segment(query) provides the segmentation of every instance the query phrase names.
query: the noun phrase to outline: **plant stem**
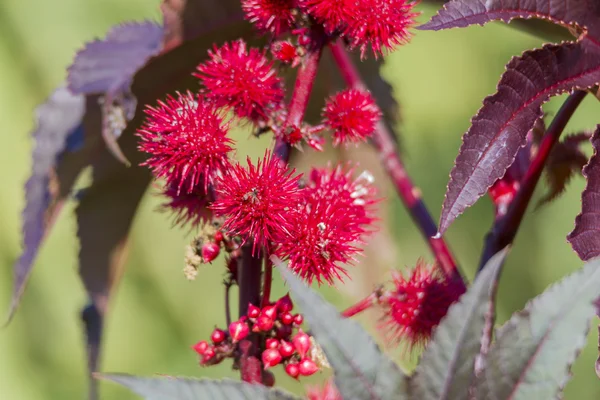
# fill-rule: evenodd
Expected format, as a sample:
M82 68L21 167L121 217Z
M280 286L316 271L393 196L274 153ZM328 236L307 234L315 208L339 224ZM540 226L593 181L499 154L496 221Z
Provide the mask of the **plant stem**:
M366 297L355 304L349 307L341 313L342 316L348 318L360 313L368 309L376 303L380 296L380 291L377 290L370 294Z
M270 252L265 254L264 260L265 266L265 270L263 276L262 302L261 307L269 306L270 299L272 280L273 264L270 259Z
M226 322L226 326L229 327L231 323L230 301L230 289L232 285L233 284L229 281L225 281L225 304Z
M513 242L548 158L573 114L588 92L578 90L571 94L559 110L541 141L536 154L520 184L520 187L504 216L497 219L487 237L479 266L480 271L493 255Z
M377 126L373 136L373 141L384 167L392 180L401 199L414 221L427 241L440 267L449 277L462 278L452 254L442 237L436 237L437 227L426 207L421 197L421 193L411 180L401 159L392 133L387 128L384 123L380 121ZM330 43L330 50L344 79L349 87L365 90L366 86L353 62L346 52L342 42Z

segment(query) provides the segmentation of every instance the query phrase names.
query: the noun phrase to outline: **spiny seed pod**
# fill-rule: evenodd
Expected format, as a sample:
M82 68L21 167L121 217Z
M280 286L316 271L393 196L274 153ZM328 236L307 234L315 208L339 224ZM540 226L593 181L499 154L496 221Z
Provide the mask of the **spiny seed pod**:
M226 332L220 329L216 328L215 329L211 335L211 339L214 344L219 344L223 342L226 338Z
M309 350L311 345L310 339L309 335L308 335L301 330L294 336L293 341L293 343L296 350L301 357L304 357Z
M203 340L204 341L200 341L193 346L193 350L197 352L199 355L203 355L206 351L209 345L208 346L208 342Z
M220 246L215 243L207 243L202 246L201 254L204 263L209 263L211 262L219 255L220 251Z
M277 339L273 338L268 338L266 341L265 347L268 349L278 349L279 345L279 341Z
M293 355L295 351L295 348L293 344L284 340L281 340L279 347L279 351L281 355L285 358L289 357Z
M240 320L241 321L236 321L230 324L229 329L229 333L234 343L240 341L244 339L248 336L250 330L249 329L248 325Z
M284 313L289 312L293 309L294 305L288 293L286 295L278 300L276 304L277 308L280 313Z
M282 358L282 357L278 350L276 349L266 349L262 354L262 361L264 365L264 368L267 369L277 365L281 362Z
M285 371L287 374L289 376L295 379L299 376L300 373L299 366L297 363L290 363L285 366Z
M247 314L248 318L258 318L260 314L260 308L257 307L251 304L249 304Z
M312 375L317 372L319 368L318 367L315 362L307 358L303 358L299 364L299 371L300 375L304 376L308 376Z

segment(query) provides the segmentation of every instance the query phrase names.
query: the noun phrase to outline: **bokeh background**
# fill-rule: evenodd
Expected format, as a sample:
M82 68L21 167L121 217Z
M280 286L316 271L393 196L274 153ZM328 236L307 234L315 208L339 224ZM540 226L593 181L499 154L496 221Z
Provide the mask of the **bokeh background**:
M23 185L30 171L32 117L34 108L65 78L65 69L84 42L103 35L111 25L128 20L159 19L158 0L58 0L50 2L35 0L2 0L0 7L0 257L0 312L8 308L12 282L12 266L20 251L20 213L24 204ZM191 283L184 280L181 273L183 249L190 236L186 230L172 229L169 217L155 212L159 199L147 194L135 221L127 270L113 300L112 311L106 330L102 371L199 376L235 376L227 365L201 370L189 345L209 335L215 324L223 325L222 291L218 284L222 271L218 262L201 272L203 278ZM402 144L408 169L422 189L426 202L437 219L448 176L462 136L485 96L491 94L510 57L542 44L543 40L499 23L486 26L442 32L417 32L413 41L388 57L383 72L395 90L402 111ZM9 400L84 399L86 392L85 358L78 314L86 299L77 275L74 202L69 204L38 257L32 279L12 325L0 330L0 398ZM499 294L499 318L501 322L551 283L582 266L565 240L577 213L584 182L579 176L570 185L567 194L548 206L527 215L502 276ZM470 280L474 275L482 245L482 239L492 221L492 206L486 197L461 216L446 236ZM389 199L392 260L387 267L402 268L413 265L419 257L431 258L427 249L398 200ZM597 353L596 328L589 335L588 344L573 369L574 377L566 388L566 399L600 399L600 385L593 368ZM600 103L591 97L584 102L567 129L571 132L592 127L600 121ZM132 394L111 384L102 384L102 399L134 399ZM341 307L351 304L352 295L324 287L323 294ZM280 374L279 384L299 393L303 388ZM545 107L549 112L557 109L562 99L555 99ZM399 351L389 350L399 361L404 362ZM434 9L421 7L425 19ZM277 284L276 294L284 294L284 288ZM260 143L250 149L260 154ZM374 332L372 320L364 319ZM369 258L361 263L368 268Z

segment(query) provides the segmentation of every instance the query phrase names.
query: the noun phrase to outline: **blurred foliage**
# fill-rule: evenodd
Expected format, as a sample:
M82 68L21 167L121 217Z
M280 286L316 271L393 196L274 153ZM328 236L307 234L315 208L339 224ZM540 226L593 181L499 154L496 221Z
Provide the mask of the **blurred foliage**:
M65 77L65 69L84 42L103 35L110 26L130 19L159 18L158 0L103 0L42 2L34 0L3 0L0 14L0 125L4 135L1 148L0 191L0 310L7 310L12 282L12 266L20 250L20 214L24 203L22 187L30 171L32 111ZM113 300L105 338L103 371L216 377L235 376L227 363L215 368L200 369L189 346L209 334L216 324L223 325L223 292L218 284L222 276L221 259L201 271L201 278L190 284L181 274L183 249L190 237L188 231L171 228L169 216L155 212L160 199L148 192L136 219L126 272ZM497 23L488 26L441 32L418 32L412 42L388 57L384 72L394 87L402 108L402 144L408 169L423 191L425 200L437 219L451 167L462 136L485 96L491 94L510 57L543 43L540 39ZM0 391L2 398L26 400L83 398L86 392L86 375L79 312L87 300L77 276L75 229L71 202L41 252L20 309L11 325L0 331ZM579 209L583 180L576 177L562 198L527 216L502 276L499 294L499 321L503 321L549 284L582 265L565 240ZM492 221L492 207L487 198L480 201L454 224L446 235L467 276L472 279L478 262L484 236ZM418 257L431 259L426 246L398 200L393 198L393 227L399 259L389 267L403 268L414 264ZM575 376L567 388L566 399L600 399L600 388L593 367L597 352L596 330L592 329L587 346L573 370ZM567 129L570 133L598 124L598 101L589 96ZM103 383L102 398L118 400L134 398L126 390ZM323 288L327 298L342 307L353 301L330 288ZM277 383L300 393L301 386L279 373ZM552 113L562 103L557 98L545 107ZM258 155L267 142L260 141L249 152ZM281 284L275 285L275 296L285 293ZM426 18L434 9L424 8Z

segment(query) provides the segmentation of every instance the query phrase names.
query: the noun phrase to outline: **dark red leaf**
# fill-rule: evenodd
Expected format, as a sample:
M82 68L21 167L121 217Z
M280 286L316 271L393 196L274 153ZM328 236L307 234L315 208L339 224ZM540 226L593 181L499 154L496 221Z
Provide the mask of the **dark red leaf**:
M499 83L497 93L485 99L482 107L472 121L472 126L463 138L463 142L451 173L440 222L440 232L444 232L457 216L484 194L495 181L503 176L508 167L512 164L518 151L526 142L527 133L531 130L535 122L542 114L541 106L552 96L576 89L583 89L591 87L600 81L600 53L586 51L580 44L566 43L561 45L547 45L540 49L525 52L522 56L513 58L508 65Z
M587 184L582 194L582 212L576 217L575 224L575 228L567 237L567 239L575 251L582 260L588 260L600 256L600 153L600 124L594 133L591 140L595 152L583 170L583 174L587 180Z
M475 24L480 25L496 20L508 22L515 18L539 18L549 20L555 23L573 28L577 27L585 30L580 33L596 45L600 47L600 3L596 0L468 0L453 0L444 5L442 9L428 22L418 28L425 30L439 30L457 27L464 27Z

